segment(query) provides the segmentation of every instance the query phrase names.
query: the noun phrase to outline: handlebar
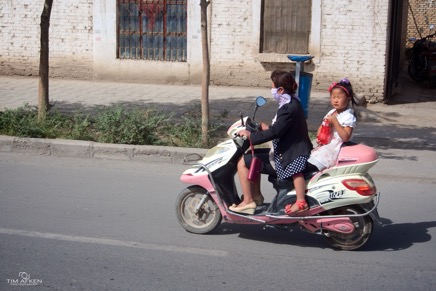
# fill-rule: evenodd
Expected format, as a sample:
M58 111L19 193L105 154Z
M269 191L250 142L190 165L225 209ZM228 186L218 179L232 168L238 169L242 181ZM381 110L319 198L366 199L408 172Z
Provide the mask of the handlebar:
M428 38L432 38L436 36L436 32L427 36L425 37Z
M244 125L246 130L250 131L250 133L258 132L260 129L260 125L259 123L254 121L249 117L247 117L247 118ZM237 133L235 133L234 138L235 139L241 139L245 142L247 139L247 137L245 136L241 136Z
M432 38L436 36L436 32L434 33L421 38L421 40L427 40Z
M253 121L249 118L247 118L246 123L246 129L252 133L255 132L259 131L260 127L260 124L257 122Z
M408 38L408 41L414 43L420 41L425 41L430 39L436 36L436 32L434 33L420 38L416 38L414 37Z

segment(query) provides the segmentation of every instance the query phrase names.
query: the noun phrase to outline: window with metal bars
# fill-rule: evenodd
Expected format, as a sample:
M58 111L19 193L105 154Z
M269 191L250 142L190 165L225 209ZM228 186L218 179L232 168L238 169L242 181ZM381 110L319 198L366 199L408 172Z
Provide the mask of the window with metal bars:
M187 0L117 0L117 57L121 59L136 59L162 61L171 61L186 62L187 50Z
M311 28L311 15L312 1L308 0L262 0L261 36L260 49L260 53L279 53L284 54L288 53L303 54L307 54L308 52L310 30Z

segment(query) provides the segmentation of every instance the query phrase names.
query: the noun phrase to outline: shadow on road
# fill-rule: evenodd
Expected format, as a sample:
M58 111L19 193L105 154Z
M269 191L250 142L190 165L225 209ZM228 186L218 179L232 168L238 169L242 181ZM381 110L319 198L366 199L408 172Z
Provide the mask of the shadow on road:
M430 228L436 227L436 221L413 223L405 223L395 224L387 219L382 219L384 227L375 227L371 238L365 246L357 251L399 251L407 249L418 243L429 242L432 238L429 232ZM331 248L325 240L323 236L303 232L297 229L288 232L272 229L263 229L263 227L258 225L236 225L223 223L220 228L216 231L215 235L222 235L239 233L239 238L267 242L265 243L282 244L294 245L302 247L321 248ZM241 244L245 243L241 240Z
M402 223L396 224L388 219L383 218L384 227L376 228L372 239L369 243L366 249L368 251L398 251L407 249L418 243L429 242L433 237L429 234L429 229L436 227L436 221L421 222L413 223Z

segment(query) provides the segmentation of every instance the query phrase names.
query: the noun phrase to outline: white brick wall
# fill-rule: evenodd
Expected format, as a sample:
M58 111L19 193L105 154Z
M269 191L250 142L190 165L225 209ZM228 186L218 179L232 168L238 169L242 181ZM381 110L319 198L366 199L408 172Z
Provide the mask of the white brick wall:
M322 57L321 62L315 73L317 86L327 88L330 82L347 76L352 83L356 92L362 92L368 99L379 98L383 92L387 44L387 31L388 5L387 1L370 0L372 1L341 0L339 1L323 1L322 41L321 46Z
M314 75L313 88L325 91L332 82L346 76L352 81L355 91L369 99L378 100L382 98L384 87L388 9L388 2L381 0L370 0L366 1L352 0L339 0L335 1L321 1L322 18L321 23L321 54L319 58L314 60L314 65L307 67ZM253 51L253 30L258 28L252 25L254 17L252 6L253 1L246 0L234 2L213 2L211 24L212 31L211 40L212 84L235 84L247 86L270 86L269 75L274 68L291 68L290 63L259 63L258 58L258 51Z
M58 77L84 78L159 82L199 82L201 71L201 53L199 17L199 0L188 1L189 28L188 35L188 63L173 63L138 61L133 63L116 59L115 0L55 0L53 6L50 33L50 75ZM316 43L311 43L310 47L316 49L314 62L306 68L314 74L314 89L325 91L332 82L346 76L351 80L356 92L372 100L381 100L384 88L387 36L388 0L312 0L321 14L321 19L316 19L320 27L315 37ZM210 29L211 83L217 85L259 86L267 88L270 84L269 75L276 68L291 69L291 63L283 56L279 63L267 62L259 54L260 0L242 0L240 1L211 1L210 10ZM0 0L0 74L38 75L39 52L40 18L43 1L25 0L20 1ZM160 72L158 81L155 72ZM142 77L136 80L131 76Z
M54 0L52 9L49 34L50 60L50 77L69 77L81 79L87 79L92 78L92 0ZM39 75L40 31L40 18L43 8L44 1L26 0L18 1L0 0L0 34L1 38L0 47L0 74Z
M210 53L211 57L211 83L217 85L270 86L269 76L270 72L265 71L257 60L257 51L253 51L253 46L257 46L253 42L253 35L255 27L253 25L253 17L252 0L247 0L243 1L212 1L212 5L210 21L211 33Z

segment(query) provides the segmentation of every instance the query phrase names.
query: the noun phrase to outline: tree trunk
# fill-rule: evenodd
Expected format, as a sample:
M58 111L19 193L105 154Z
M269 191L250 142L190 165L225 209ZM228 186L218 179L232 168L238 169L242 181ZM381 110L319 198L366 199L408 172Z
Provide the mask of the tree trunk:
M208 146L209 117L209 94L210 72L209 47L208 46L207 8L210 3L210 0L200 0L201 12L201 25L202 45L203 63L202 86L202 98L201 102L202 114L202 143L204 147Z
M41 30L40 43L40 59L39 74L40 80L39 80L38 103L38 121L41 121L45 119L46 113L49 108L49 34L50 18L53 0L45 0L44 7L41 16L41 21L40 26Z

